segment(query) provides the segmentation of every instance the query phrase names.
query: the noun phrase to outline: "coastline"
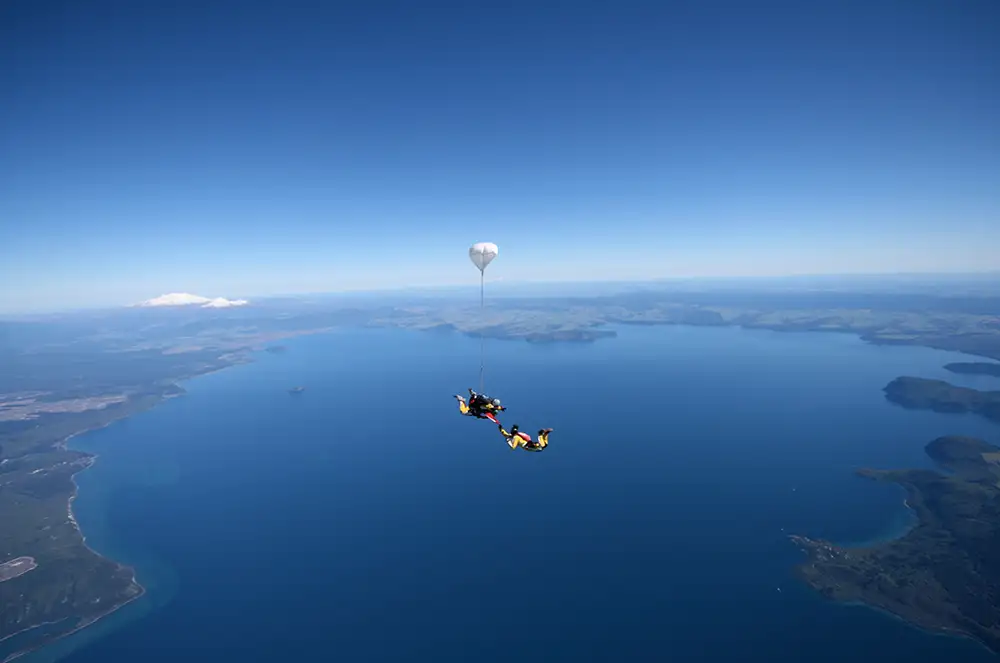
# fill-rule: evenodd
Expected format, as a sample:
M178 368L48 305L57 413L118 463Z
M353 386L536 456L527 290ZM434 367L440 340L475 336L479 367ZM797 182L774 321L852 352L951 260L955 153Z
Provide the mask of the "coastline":
M37 652L54 643L83 630L106 618L147 595L147 588L138 581L136 569L105 555L91 547L73 512L73 504L79 495L79 485L76 479L77 475L93 466L99 456L93 453L76 450L82 456L70 478L72 489L67 499L67 517L79 539L80 545L97 557L113 564L117 569L131 571L130 588L134 588L135 594L117 602L107 610L97 615L85 618L68 630L43 641L7 655L0 663L7 663ZM150 410L171 399L187 395L180 383L254 361L248 353L231 356L229 364L165 381L166 385L177 387L181 392L159 395L137 407L98 425L89 426L68 435L54 444L53 448L63 451L70 450L70 444L74 438L104 429L113 424ZM0 637L0 643L17 636L59 622L46 622Z
M121 563L91 548L73 513L73 505L79 494L79 486L76 479L78 473L90 468L97 460L99 454L77 451L83 455L71 476L72 490L67 500L67 515L85 548L99 557L113 563L119 568L131 570L131 583L137 590L136 594L116 603L101 614L83 619L69 630L54 636L41 643L9 655L0 663L6 663L41 650L55 642L79 632L113 614L147 595L147 589L138 581L136 569ZM182 388L181 393L158 395L121 415L99 425L87 427L66 436L53 446L60 449L68 449L71 442L79 436L105 428L111 424L156 407L166 400L187 394ZM246 348L240 351L225 353L219 357L228 363L222 366L214 366L209 369L166 380L162 383L177 386L182 382L255 361L253 354L264 349L262 344L252 348ZM850 330L806 330L816 332L830 332L848 334L867 343L872 343L862 335ZM885 608L860 601L859 604L885 611L904 621L909 620ZM286 337L329 332L328 328L286 335ZM908 527L907 531L888 540L895 540L903 537L918 524L914 523ZM952 636L969 637L965 634L944 629L945 634ZM904 499L904 504L911 513L916 513L908 500ZM941 633L940 629L917 627L930 632ZM1 641L32 629L27 629L4 637ZM769 329L776 332L801 331L789 329ZM944 350L969 355L973 353L957 350ZM930 345L914 344L932 349L941 350ZM761 327L745 327L751 331ZM509 340L526 340L514 337ZM37 628L45 624L40 624L31 628ZM695 327L703 325L685 325ZM671 326L676 323L666 323Z
M76 480L77 475L93 466L99 456L85 452L81 452L84 456L78 468L71 476L72 490L67 500L67 516L75 531L79 535L81 545L99 558L112 562L120 569L127 569L131 571L131 586L136 588L136 594L118 603L99 615L87 618L69 630L46 641L8 655L0 663L7 663L39 650L50 644L73 634L95 623L144 596L147 590L137 579L136 570L106 556L90 547L87 543L86 537L79 525L73 512L73 504L79 494L79 486ZM92 432L104 429L112 424L134 415L148 410L177 395L160 396L155 402L130 412L99 425L85 428L66 437L54 445L57 449L66 450L73 438ZM28 629L14 632L0 638L0 642L37 628L53 624L58 622L49 622L36 625Z
M1000 656L1000 641L977 636L973 629L962 628L950 623L956 616L947 612L933 613L879 589L870 587L863 574L864 570L872 565L879 569L883 563L878 556L911 536L920 536L920 529L933 526L928 523L922 495L919 488L904 477L888 478L884 474L868 475L859 470L859 476L896 484L905 491L905 505L915 517L916 521L908 531L900 536L872 542L866 545L845 546L828 541L793 534L788 537L808 558L795 566L792 574L821 597L845 607L861 607L874 610L931 635L961 639L973 642L995 656Z
M146 593L146 589L135 580L134 572L132 578L134 584L138 589L138 593L134 596L118 603L101 615L85 620L71 629L49 640L11 654L4 658L0 663L7 663L31 654L35 653L56 642L72 635L90 626L111 615L126 606L143 597ZM53 623L44 623L33 628L39 628ZM13 637L26 631L22 631L6 637Z
M47 448L57 451L71 451L79 455L70 478L71 487L66 506L67 518L80 545L98 559L111 564L115 569L130 571L129 590L135 592L122 600L118 600L108 609L98 614L86 617L66 631L43 638L41 642L27 646L0 658L0 663L7 663L31 654L36 654L48 647L101 621L147 595L147 588L138 581L136 569L99 552L91 547L73 512L73 504L79 494L78 474L89 468L96 462L98 454L70 449L72 440L82 435L104 429L112 424L157 407L167 400L187 395L182 383L207 375L254 362L256 354L265 350L268 344L278 340L332 332L338 327L320 327L288 332L264 334L240 346L221 349L215 363L205 366L203 370L190 371L156 380L152 384L165 391L156 394L142 393L125 411L95 425L87 425L64 436L50 444ZM56 621L39 623L5 635L0 639L1 643L34 630L60 623Z
M905 514L906 522L905 526L894 519L879 533L863 540L845 541L830 541L839 548L848 551L865 551L880 547L902 539L911 533L920 523L919 515L916 509L911 505L908 491L905 486L896 485L902 494L902 504L904 508L900 515Z
M964 640L976 645L990 653L996 655L996 653L987 643L973 635L956 629L940 626L929 626L910 620L883 606L858 599L837 601L841 607L846 608L870 610L878 613L910 628L929 636Z

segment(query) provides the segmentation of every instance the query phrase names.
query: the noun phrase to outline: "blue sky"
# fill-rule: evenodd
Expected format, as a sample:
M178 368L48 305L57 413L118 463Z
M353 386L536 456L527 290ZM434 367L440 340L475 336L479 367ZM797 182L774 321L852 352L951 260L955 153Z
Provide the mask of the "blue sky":
M230 297L280 293L474 282L478 275L465 254L472 241L495 241L502 253L487 273L506 280L628 279L669 276L1000 269L1000 2L895 0L640 2L331 2L56 1L19 0L0 7L0 310L127 303L175 290Z

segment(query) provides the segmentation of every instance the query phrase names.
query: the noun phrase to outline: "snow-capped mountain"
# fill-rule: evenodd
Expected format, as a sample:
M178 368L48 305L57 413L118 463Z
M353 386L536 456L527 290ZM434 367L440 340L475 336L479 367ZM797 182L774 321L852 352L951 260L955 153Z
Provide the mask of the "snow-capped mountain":
M186 293L170 293L151 299L139 303L138 306L145 307L186 306L198 305L202 308L223 308L247 305L248 301L243 299L235 300L230 300L222 297L212 298Z
M248 304L248 301L243 299L237 300L229 300L221 297L219 298L215 298L202 305L203 308L223 308L237 306L242 306Z

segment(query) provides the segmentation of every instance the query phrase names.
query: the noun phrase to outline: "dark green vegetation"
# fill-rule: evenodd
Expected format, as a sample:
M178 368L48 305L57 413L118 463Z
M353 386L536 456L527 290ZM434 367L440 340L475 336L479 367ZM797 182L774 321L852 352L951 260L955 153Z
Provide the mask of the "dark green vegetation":
M926 448L928 455L953 474L947 475L928 470L862 471L858 474L875 480L900 484L906 489L908 504L918 515L918 524L901 539L870 548L844 549L822 541L791 537L807 551L810 559L796 570L807 583L830 598L843 601L860 601L889 611L927 629L968 634L1000 654L1000 463L1000 449L979 440L960 437L946 437L933 440Z
M945 367L949 371L960 374L987 375L996 377L1000 377L1000 364L989 362L958 362L946 364Z
M889 383L884 389L887 399L904 407L915 409L928 409L940 412L955 413L972 412L1000 423L1000 391L981 391L974 389L956 386L944 381L910 377L900 377Z
M619 294L531 297L489 296L485 315L478 308L478 291L459 296L400 294L275 299L233 309L141 308L0 320L0 531L0 563L21 556L34 557L39 567L3 583L0 593L0 639L0 659L40 645L100 617L142 593L131 570L88 550L66 507L74 491L72 475L90 465L91 457L65 448L66 438L146 409L182 392L176 382L248 360L254 349L281 355L280 339L347 326L398 327L538 343L589 342L616 336L608 324L734 326L793 331L835 331L857 334L872 342L924 345L1000 359L1000 300L993 285L920 284L910 290L869 284L870 293L824 284L822 291L792 290L783 285L754 290L744 288L644 286Z
M869 548L845 549L824 541L792 536L809 554L809 561L796 570L807 583L831 599L862 602L885 609L924 628L967 634L1000 653L1000 449L978 439L953 436L936 439L926 446L926 453L951 475L926 470L860 471L860 476L904 486L908 504L918 516L918 525L899 540ZM904 407L950 413L972 412L1000 423L1000 391L983 391L952 385L945 381L903 376L883 388L887 399ZM949 364L949 369L959 373L984 373L984 363Z
M38 566L30 572L4 582L0 597L0 638L6 638L29 629L17 639L17 652L32 648L95 620L140 595L143 590L134 580L133 570L96 554L84 545L81 535L68 509L69 497L75 493L72 475L88 466L92 460L88 455L67 449L63 442L69 435L103 426L115 420L153 406L163 398L180 393L175 386L132 393L125 401L83 412L44 414L35 419L3 422L0 426L0 437L3 441L0 477L0 551L3 561L23 555L33 556ZM58 621L58 629L37 627ZM0 654L14 653L0 648Z

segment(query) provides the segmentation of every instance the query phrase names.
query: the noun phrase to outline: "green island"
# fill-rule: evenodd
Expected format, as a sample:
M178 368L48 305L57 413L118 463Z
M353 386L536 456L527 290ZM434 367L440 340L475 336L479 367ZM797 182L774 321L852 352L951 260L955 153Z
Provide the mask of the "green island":
M946 295L925 293L779 290L677 289L655 284L633 291L602 295L491 297L482 311L475 296L409 293L358 297L319 296L270 299L233 309L148 309L138 307L0 319L0 517L5 526L0 530L0 661L8 661L84 627L144 594L134 571L87 548L70 508L76 491L73 476L95 462L92 456L69 448L68 439L183 395L182 380L250 361L258 351L279 362L287 348L277 344L284 339L349 327L399 328L531 343L587 343L616 337L613 325L666 325L731 326L778 331L852 333L872 343L922 345L1000 360L1000 298L990 295L996 288ZM277 394L287 390L289 385L276 385ZM32 559L30 569L19 559Z
M910 409L927 409L939 412L952 413L975 413L994 421L1000 422L1000 391L982 391L975 389L955 386L945 381L903 376L890 382L884 389L886 398L892 402Z
M1000 449L981 440L954 436L935 439L926 446L926 453L951 474L925 470L860 470L859 475L878 481L899 484L906 490L908 506L915 511L919 522L900 539L867 548L842 548L828 542L795 535L791 537L808 554L808 560L796 568L798 577L830 599L879 607L927 630L970 636L1000 655L1000 517Z

